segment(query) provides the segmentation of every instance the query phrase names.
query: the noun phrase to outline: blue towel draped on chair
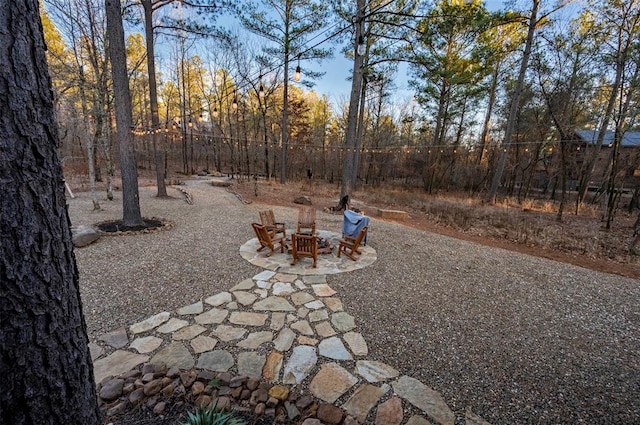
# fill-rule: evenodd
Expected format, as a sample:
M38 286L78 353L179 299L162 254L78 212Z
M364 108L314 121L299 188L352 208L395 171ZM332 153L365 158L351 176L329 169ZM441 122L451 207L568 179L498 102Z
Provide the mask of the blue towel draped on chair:
M362 215L355 212L351 210L344 210L343 226L342 231L344 235L356 238L363 227L368 226L370 220L368 216ZM365 245L366 241L367 235L365 235Z

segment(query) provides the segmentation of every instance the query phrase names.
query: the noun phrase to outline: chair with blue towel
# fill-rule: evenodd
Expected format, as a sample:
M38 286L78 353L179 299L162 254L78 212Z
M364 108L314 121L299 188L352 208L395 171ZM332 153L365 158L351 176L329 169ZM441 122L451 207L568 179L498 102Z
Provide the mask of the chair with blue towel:
M344 237L348 237L353 239L357 238L363 228L369 226L370 219L368 216L357 213L352 210L345 210L344 212L342 232ZM366 234L363 243L366 245Z

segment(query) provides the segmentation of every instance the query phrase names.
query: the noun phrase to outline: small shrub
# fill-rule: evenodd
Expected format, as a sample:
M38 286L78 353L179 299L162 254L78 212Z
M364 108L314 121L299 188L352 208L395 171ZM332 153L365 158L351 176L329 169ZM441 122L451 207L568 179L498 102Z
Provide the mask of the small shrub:
M188 413L187 422L182 423L181 425L245 425L247 423L237 418L233 412L225 412L217 410L215 406L208 410L200 409L195 413Z

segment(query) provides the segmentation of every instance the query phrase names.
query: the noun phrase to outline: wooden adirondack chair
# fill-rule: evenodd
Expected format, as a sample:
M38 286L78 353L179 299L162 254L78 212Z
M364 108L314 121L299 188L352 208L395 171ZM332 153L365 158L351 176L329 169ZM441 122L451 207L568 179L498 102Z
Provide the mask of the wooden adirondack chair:
M361 251L359 251L359 247L366 234L368 227L364 226L358 234L356 238L352 238L347 236L339 241L339 246L337 255L339 258L343 251L351 260L355 261L358 259L354 256L357 254L361 254Z
M292 240L292 250L293 260L290 265L295 265L298 259L303 257L313 258L313 267L317 268L318 250L318 244L316 236L312 235L300 234L294 233L291 238Z
M266 256L271 256L275 251L275 247L278 243L280 246L280 252L284 254L285 242L285 237L282 235L272 234L267 230L266 226L256 223L252 223L252 226L259 242L261 246L256 251L260 251L265 248L270 249Z
M316 212L315 208L307 206L302 206L299 210L298 218L297 229L296 233L302 233L302 229L311 229L311 235L315 235L316 229ZM308 233L307 231L303 233Z
M280 233L284 237L286 238L286 228L285 223L281 222L276 222L275 216L272 210L264 210L259 212L261 222L267 229L272 235Z

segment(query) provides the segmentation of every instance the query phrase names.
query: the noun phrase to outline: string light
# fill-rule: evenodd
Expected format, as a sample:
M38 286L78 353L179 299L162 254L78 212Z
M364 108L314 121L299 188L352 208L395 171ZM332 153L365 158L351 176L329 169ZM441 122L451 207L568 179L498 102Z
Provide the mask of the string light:
M301 78L301 69L299 64L296 68L295 73L293 79L295 82L299 82Z

